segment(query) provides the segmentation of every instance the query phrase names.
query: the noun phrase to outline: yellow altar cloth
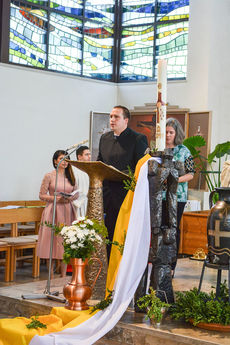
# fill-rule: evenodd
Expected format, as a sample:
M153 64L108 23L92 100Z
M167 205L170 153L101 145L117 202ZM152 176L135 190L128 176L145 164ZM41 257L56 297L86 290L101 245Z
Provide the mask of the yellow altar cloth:
M0 345L28 345L33 337L36 335L40 335L40 336L54 332L61 331L67 328L71 328L76 326L80 324L88 319L97 312L90 314L91 309L83 311L73 311L66 309L63 307L56 307L52 309L51 314L39 316L38 320L43 323L47 326L47 328L29 329L26 326L33 320L26 318L22 317L18 317L13 319L0 319Z

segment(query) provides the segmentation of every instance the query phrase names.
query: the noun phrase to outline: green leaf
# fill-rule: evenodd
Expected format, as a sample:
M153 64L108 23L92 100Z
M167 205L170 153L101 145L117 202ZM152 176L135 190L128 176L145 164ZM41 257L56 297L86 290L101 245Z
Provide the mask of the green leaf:
M206 141L205 140L202 136L198 135L199 136L192 136L188 138L187 138L183 141L183 145L185 145L190 151L193 157L195 158L199 156L200 151L195 148L200 147L202 147L206 145Z
M133 191L134 192L136 184L136 178L129 165L128 168L128 173L129 179L125 180L123 180L124 185L124 189Z
M38 320L38 316L36 316L33 318L32 316L31 320L33 320L28 324L25 326L29 329L47 328L47 326Z
M229 155L230 153L230 141L225 142L220 144L217 144L213 152L211 152L208 156L208 162L211 163L213 162L215 158L220 158L224 156L225 154Z
M113 293L113 289L112 291L108 289L107 290L109 293L107 297L103 300L102 300L94 306L93 307L90 313L90 314L97 310L103 310L108 307L108 305L112 303L113 299L112 297Z

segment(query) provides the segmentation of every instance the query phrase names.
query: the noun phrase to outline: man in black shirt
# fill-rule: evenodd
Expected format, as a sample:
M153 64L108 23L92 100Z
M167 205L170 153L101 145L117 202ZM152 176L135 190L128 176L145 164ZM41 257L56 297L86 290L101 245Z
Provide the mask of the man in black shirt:
M110 114L110 125L111 131L102 135L99 144L99 152L97 160L101 161L118 169L123 172L128 173L128 165L133 172L139 159L143 157L145 151L148 146L147 139L145 135L136 132L129 128L128 127L128 122L130 118L130 112L126 107L118 105L113 108ZM106 215L105 218L105 224L108 230L110 240L112 241L117 217L122 203L125 197L127 192L124 188L123 182L104 181L103 189L104 211ZM110 248L108 248L108 258L110 254Z

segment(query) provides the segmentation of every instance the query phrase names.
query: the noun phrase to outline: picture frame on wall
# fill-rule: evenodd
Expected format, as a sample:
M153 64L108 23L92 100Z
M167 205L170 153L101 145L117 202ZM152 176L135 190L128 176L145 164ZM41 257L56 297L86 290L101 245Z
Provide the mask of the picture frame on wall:
M200 153L203 157L207 157L210 152L210 148L211 144L210 145L211 129L211 117L212 113L209 111L204 111L202 112L190 112L189 115L189 120L188 135L189 137L197 135L201 135L205 140L206 141L206 145L200 148L199 147ZM189 182L189 188L194 189L207 191L208 189L205 180L204 176L198 171L196 171L196 172L193 179ZM195 166L198 165L199 167L199 161L197 157L194 161L195 161Z
M147 137L149 146L152 150L153 149L155 148L156 138L155 140L156 132L156 113L153 113L149 114L132 114L129 123L129 127L137 132L144 134ZM167 118L171 117L175 118L180 122L185 133L187 134L187 122L186 115L185 113L181 114L173 114L167 113Z
M92 161L96 161L98 156L99 147L99 143L101 135L109 131L110 131L110 126L109 122L110 116L109 118L110 113L99 112L95 112L93 110L90 114L90 141L91 159Z

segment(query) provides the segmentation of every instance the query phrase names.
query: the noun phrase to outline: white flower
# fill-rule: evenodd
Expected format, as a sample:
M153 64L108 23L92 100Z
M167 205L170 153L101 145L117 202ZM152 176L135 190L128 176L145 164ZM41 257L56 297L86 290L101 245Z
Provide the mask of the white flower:
M86 223L92 226L94 224L89 218L88 220L87 218Z
M99 240L100 244L102 241L101 237L97 234L95 236L98 242Z
M76 238L77 237L73 236L69 238L70 243L72 243L76 242Z
M65 234L66 231L68 231L68 227L66 226L64 226L61 231L60 233L61 235Z
M78 217L77 220L79 222L83 221L87 218L83 217Z
M85 238L85 236L83 232L80 232L76 234L77 238L77 239L81 240Z
M94 222L91 220L84 217L79 217L77 220L73 221L72 225L63 227L60 233L66 246L71 249L74 250L80 250L80 252L82 248L87 249L91 248L90 247L90 243L94 247L96 243L100 244L104 242L103 241L99 235L95 230L93 227L94 227Z
M71 229L67 232L69 233L67 234L69 238L74 236L75 235L75 231Z

